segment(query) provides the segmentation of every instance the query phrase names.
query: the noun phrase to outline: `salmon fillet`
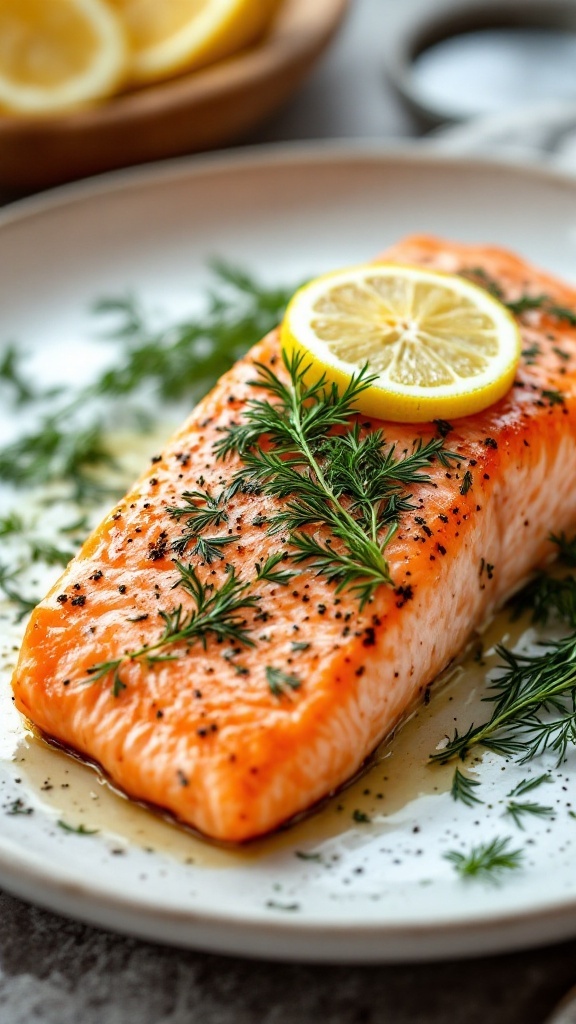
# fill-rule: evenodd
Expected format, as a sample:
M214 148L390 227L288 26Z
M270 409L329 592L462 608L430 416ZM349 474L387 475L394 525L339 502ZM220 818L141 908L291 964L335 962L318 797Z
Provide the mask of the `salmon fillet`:
M86 682L90 668L154 641L162 627L159 611L194 607L190 596L175 588L172 542L181 535L181 527L167 512L185 492L201 488L215 494L240 465L238 458L217 462L212 449L223 428L241 418L257 360L280 371L278 332L272 332L219 381L125 498L99 526L31 617L13 680L16 705L44 733L101 765L115 784L132 797L163 808L211 838L239 842L268 832L342 785L422 695L440 671L460 652L474 629L552 552L548 534L576 526L576 329L537 310L522 317L526 356L510 394L483 413L455 422L445 443L468 461L451 470L434 461L429 481L410 488L418 509L405 515L387 551L393 586L381 585L364 609L349 591L335 597L334 586L303 566L289 587L266 582L260 607L244 610L255 645L234 656L214 640L179 651L178 659L148 666L141 660L128 661L121 672L125 688L113 695L109 677ZM456 272L479 267L497 281L508 299L545 293L560 305L576 309L576 292L501 249L460 246L416 236L387 252L386 258ZM268 535L263 520L279 508L279 501L265 495L237 493L228 505L226 558L207 565L196 559L198 577L219 587L226 578L225 561L232 562L241 576L253 574L255 564L282 547L282 537ZM437 437L437 425L373 424L400 450L411 448L415 439ZM269 668L295 674L303 685L280 698L270 690ZM473 478L468 491L463 483L466 470Z

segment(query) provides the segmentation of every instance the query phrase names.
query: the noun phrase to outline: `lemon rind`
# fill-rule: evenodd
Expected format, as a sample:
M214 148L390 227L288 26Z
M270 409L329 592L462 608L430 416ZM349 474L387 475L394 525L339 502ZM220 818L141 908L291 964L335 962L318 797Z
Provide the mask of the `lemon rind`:
M67 79L65 83L53 87L17 85L0 71L0 107L9 112L34 115L60 113L105 98L114 92L122 82L126 70L128 50L125 33L119 20L102 0L77 0L78 11L85 14L98 39L99 44L96 51L96 59L82 72Z
M281 331L282 346L289 352L298 351L310 357L311 363L307 373L307 380L318 380L323 373L340 388L346 387L353 373L361 368L342 361L318 338L303 316L294 325L294 310L311 310L315 301L326 291L326 286L359 281L366 276L380 273L390 276L398 272L419 281L450 283L456 293L472 298L476 307L490 316L498 326L499 352L490 362L488 369L470 378L459 378L451 384L430 386L399 384L387 379L383 387L376 382L360 398L357 404L363 414L396 422L426 422L439 418L460 418L480 412L501 399L512 387L521 351L521 339L518 325L509 310L487 291L458 275L400 263L377 263L357 266L323 275L298 290L289 304Z

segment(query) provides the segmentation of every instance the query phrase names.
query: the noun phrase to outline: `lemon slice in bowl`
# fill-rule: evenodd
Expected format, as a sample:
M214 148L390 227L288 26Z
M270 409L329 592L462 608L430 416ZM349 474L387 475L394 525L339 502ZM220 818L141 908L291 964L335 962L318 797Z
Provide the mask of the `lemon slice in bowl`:
M113 92L123 77L127 51L124 31L118 19L104 0L0 0L0 109L14 113L32 115L57 113L95 101Z
M289 304L282 327L282 346L288 353L303 352L310 360L309 379L325 376L342 388L366 363L376 379L355 401L360 413L400 422L418 422L461 417L481 411L501 398L511 387L520 356L521 342L518 326L506 307L481 288L463 278L419 267L390 264L368 264L319 277L299 290Z
M194 70L229 56L254 41L266 26L276 9L278 0L110 0L125 23L131 48L130 76L134 83L144 83L168 77L184 70Z

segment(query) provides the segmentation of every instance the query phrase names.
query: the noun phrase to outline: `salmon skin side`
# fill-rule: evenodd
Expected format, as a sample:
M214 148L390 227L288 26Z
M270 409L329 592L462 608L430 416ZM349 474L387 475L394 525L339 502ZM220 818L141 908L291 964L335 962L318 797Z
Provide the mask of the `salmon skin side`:
M303 567L288 587L265 583L260 608L245 613L256 646L234 655L214 641L194 646L176 660L149 667L138 659L123 666L124 689L114 697L109 677L86 684L88 669L156 640L163 626L158 611L195 605L184 592L172 590L176 579L171 546L182 530L165 509L181 502L182 492L201 488L215 494L240 465L238 458L217 462L212 449L223 428L241 418L257 359L281 373L278 332L272 332L223 378L168 443L164 452L91 536L31 618L13 679L16 704L44 733L100 764L115 784L132 797L159 806L211 838L241 842L270 831L346 782L467 641L473 629L551 552L550 533L574 528L576 517L576 330L537 310L522 317L526 357L508 396L481 414L454 422L445 443L468 461L450 470L435 462L430 469L431 481L411 488L418 509L402 516L399 530L386 551L394 586L381 586L364 610L349 592L335 598L333 586ZM386 259L458 272L478 267L497 282L510 301L527 292L576 309L576 292L503 250L457 245L417 236L388 251ZM242 577L253 578L255 563L282 548L282 537L268 537L263 520L280 507L276 498L239 493L229 502L228 511L226 558L208 566L191 557L202 580L222 585L227 560ZM437 426L371 422L370 430L383 426L387 441L409 450L416 438L437 437ZM271 667L297 675L302 687L281 698L272 694L265 671Z

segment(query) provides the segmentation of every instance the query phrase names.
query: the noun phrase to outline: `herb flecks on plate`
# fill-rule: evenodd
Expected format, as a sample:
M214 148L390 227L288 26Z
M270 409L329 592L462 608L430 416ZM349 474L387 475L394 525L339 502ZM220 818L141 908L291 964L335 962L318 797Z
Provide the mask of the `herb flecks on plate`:
M454 850L448 851L444 854L444 859L450 862L461 879L466 880L478 879L495 883L499 883L505 873L520 869L522 865L524 854L522 850L509 848L512 841L510 837L498 837L488 842L479 844L466 853Z
M443 438L414 442L412 453L397 457L395 446L387 444L381 429L363 434L356 419L355 400L373 381L366 367L351 379L346 389L341 392L323 376L312 382L308 378L310 367L301 353L283 357L288 380L281 379L268 365L256 364L257 376L249 385L271 397L256 397L247 401L242 421L227 427L214 449L221 460L233 453L244 463L233 478L232 486L256 486L261 493L284 501L284 509L268 517L268 534L288 533L291 562L305 564L336 586L336 593L347 590L357 597L362 608L380 585L393 583L384 551L398 528L400 514L415 509L405 488L431 481L427 469L436 458L447 467L462 457L445 450ZM309 530L323 526L329 534L324 540Z

